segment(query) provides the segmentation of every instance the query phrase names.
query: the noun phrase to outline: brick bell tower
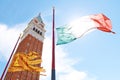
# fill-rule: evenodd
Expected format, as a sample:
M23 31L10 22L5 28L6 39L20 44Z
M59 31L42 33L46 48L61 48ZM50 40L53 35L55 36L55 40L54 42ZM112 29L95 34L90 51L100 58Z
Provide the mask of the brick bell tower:
M23 36L22 36L18 46L18 48L17 48L15 53L20 52L25 52L26 54L32 51L34 51L38 53L42 56L43 43L44 37L46 30L44 28L45 24L43 22L40 13L38 16L32 19L29 23L27 27L23 32ZM36 72L22 71L18 71L20 72L7 72L6 77L5 75L5 80L39 80L40 74ZM41 64L40 64L36 66L41 66Z

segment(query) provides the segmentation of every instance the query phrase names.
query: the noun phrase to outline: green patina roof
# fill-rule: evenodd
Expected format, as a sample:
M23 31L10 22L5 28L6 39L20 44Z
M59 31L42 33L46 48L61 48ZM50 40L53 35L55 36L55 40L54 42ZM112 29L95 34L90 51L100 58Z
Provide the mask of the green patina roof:
M43 23L40 12L39 15L37 17L38 21Z

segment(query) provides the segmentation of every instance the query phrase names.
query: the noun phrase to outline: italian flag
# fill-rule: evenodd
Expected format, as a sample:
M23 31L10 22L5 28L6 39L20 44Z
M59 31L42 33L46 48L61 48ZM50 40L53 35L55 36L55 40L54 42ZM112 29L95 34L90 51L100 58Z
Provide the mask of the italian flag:
M56 28L58 34L57 37L58 35L57 45L66 44L75 40L83 36L89 32L96 30L100 30L104 32L107 32L115 34L116 33L112 31L112 27L111 20L103 14L93 14L95 15L84 16L80 18L79 19L72 22L70 24L66 25Z

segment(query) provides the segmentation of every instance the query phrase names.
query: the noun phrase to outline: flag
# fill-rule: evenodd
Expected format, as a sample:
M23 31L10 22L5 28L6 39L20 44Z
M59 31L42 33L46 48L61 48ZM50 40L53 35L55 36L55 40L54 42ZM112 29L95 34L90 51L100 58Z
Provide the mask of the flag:
M94 30L98 30L96 29L103 31L103 32L107 32L116 33L112 31L112 27L111 20L103 14L93 14L95 15L84 16L80 18L79 19L74 21L67 25L66 25L56 28L58 36L57 45L66 44L75 40L81 37L89 32L93 31Z
M9 68L8 67L8 72L24 71L27 70L27 71L36 72L45 72L45 68L44 70L43 67L34 66L41 63L43 61L40 59L40 55L38 53L34 52L29 52L28 54L24 53L16 53L14 56Z

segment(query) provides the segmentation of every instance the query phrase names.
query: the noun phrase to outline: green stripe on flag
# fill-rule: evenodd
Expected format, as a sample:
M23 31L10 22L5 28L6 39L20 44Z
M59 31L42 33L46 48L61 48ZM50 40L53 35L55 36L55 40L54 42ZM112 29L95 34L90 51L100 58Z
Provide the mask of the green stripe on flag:
M56 28L58 35L57 45L65 44L73 41L77 39L72 33L73 32L71 32L69 27L58 27L60 28Z

